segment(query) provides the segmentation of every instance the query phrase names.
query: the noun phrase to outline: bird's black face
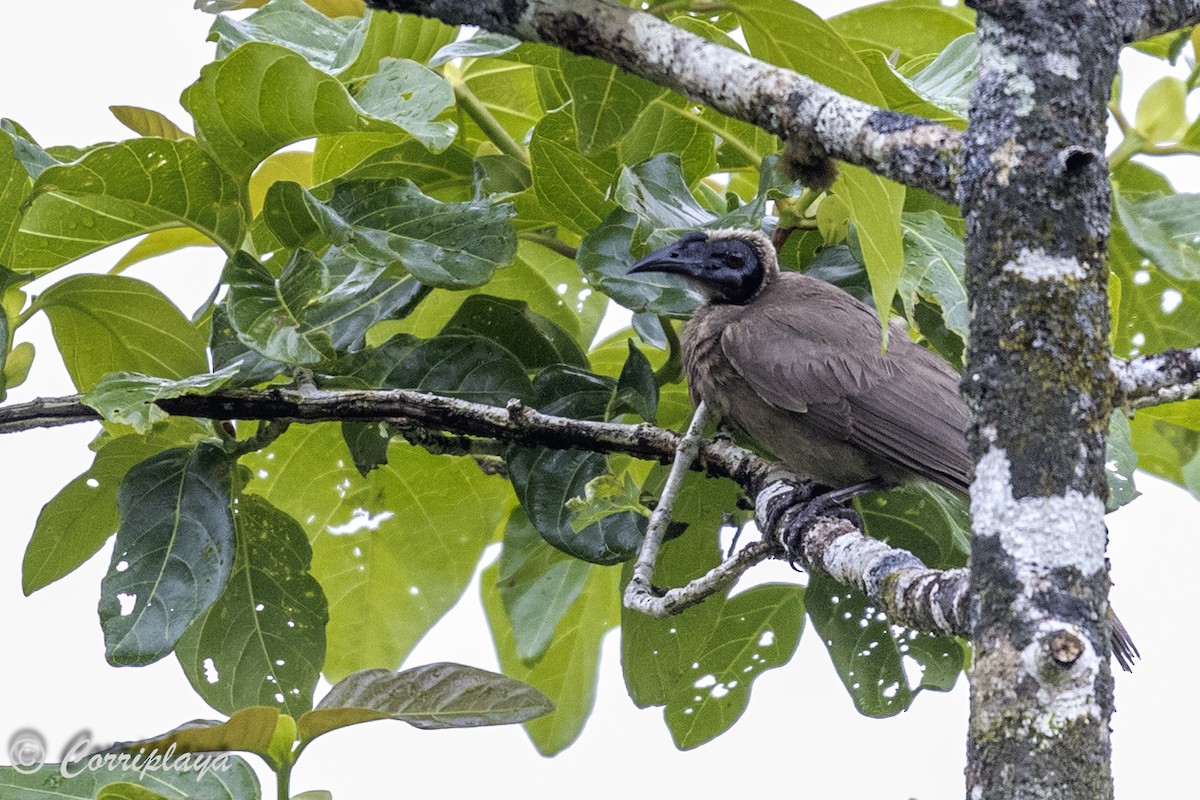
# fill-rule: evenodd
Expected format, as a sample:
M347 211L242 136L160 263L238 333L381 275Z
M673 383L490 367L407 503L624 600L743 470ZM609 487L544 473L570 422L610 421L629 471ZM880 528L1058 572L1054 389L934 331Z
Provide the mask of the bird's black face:
M633 265L628 273L657 272L681 275L711 302L720 303L743 304L750 300L762 284L764 269L758 254L752 246L737 238L725 238L711 239L706 232L693 232L685 235L673 244L652 253Z

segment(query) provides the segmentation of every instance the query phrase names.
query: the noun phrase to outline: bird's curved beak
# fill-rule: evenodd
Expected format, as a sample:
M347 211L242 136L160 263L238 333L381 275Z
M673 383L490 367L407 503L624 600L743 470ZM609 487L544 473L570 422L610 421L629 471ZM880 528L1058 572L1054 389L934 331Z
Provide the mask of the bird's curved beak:
M692 277L696 275L701 265L699 260L695 256L688 252L689 248L682 246L680 242L676 242L651 253L637 262L628 270L627 274L658 272Z

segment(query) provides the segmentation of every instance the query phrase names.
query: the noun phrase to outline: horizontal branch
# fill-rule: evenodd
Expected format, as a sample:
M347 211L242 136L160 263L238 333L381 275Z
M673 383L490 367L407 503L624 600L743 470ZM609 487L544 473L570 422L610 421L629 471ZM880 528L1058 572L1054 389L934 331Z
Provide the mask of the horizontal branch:
M489 449L496 440L533 446L619 453L665 462L675 457L683 436L648 423L634 425L573 419L541 413L515 400L503 408L409 390L322 390L306 385L301 388L239 389L159 400L156 404L169 414L221 420L266 420L280 423L359 420L394 422L403 430L417 426L462 437L484 437ZM882 544L843 520L820 517L802 536L798 552L799 563L811 572L825 574L862 591L901 624L932 632L962 633L966 619L958 609L960 587L966 584L959 571L928 570L913 554ZM736 481L751 497L771 499L784 512L772 518L785 519L805 502L802 491L778 498L806 482L802 477L727 441L701 440L690 468ZM764 541L752 543L717 568L706 585L666 591L655 605L662 614L676 613L728 584L760 561L784 556L774 532L764 531ZM98 420L101 416L75 395L0 407L0 433ZM465 439L458 441L457 453L470 451Z
M1118 386L1114 405L1131 410L1200 397L1200 347L1183 350L1169 350L1161 353L1139 357L1129 361L1113 360L1112 367Z
M817 159L828 156L861 166L906 185L923 188L950 202L957 202L957 179L960 168L961 133L940 123L879 108L841 94L798 73L766 63L700 37L643 12L604 0L367 0L375 8L438 18L450 24L470 24L530 41L554 45L582 55L594 57L784 138L797 150Z

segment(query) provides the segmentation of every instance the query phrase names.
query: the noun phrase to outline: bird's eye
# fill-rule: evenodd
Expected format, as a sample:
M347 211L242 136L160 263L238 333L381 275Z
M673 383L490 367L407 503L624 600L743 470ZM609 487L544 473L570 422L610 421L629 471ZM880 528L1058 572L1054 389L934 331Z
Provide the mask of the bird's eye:
M735 268L741 268L744 264L744 258L741 254L735 253L731 253L727 255L727 260L730 265Z

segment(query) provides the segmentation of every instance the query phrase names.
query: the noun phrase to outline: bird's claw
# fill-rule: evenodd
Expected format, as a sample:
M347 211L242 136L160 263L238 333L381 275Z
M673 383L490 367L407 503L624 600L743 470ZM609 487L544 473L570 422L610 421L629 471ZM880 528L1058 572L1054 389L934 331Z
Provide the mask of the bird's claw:
M833 518L847 521L862 530L863 523L860 515L852 508L844 505L845 499L839 492L816 493L810 487L806 497L802 495L797 503L780 504L779 508L773 509L767 521L769 528L782 546L788 563L795 571L801 571L803 540L806 533L822 518Z

